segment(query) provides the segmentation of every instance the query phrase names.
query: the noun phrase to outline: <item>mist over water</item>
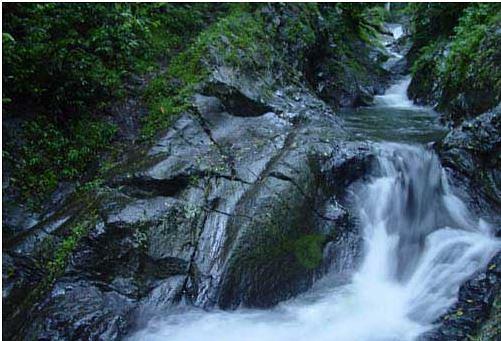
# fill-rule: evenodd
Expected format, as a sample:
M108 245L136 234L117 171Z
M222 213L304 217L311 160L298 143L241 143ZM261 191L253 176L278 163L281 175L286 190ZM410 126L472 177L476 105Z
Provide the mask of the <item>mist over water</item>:
M308 292L268 310L205 311L191 307L181 306L149 321L146 327L131 336L129 340L174 340L235 341L275 340L398 341L415 340L419 335L433 327L432 323L456 301L460 285L478 270L484 267L501 246L488 223L470 214L466 206L453 192L436 154L422 145L387 142L383 140L412 143L432 141L444 131L435 125L435 112L415 106L407 97L406 92L411 78L404 78L388 89L384 95L376 97L374 107L344 113L347 127L358 137L375 141L372 149L377 158L368 181L352 185L350 194L351 210L358 218L363 236L363 254L361 264L352 274L348 283L341 285L330 274L321 280Z

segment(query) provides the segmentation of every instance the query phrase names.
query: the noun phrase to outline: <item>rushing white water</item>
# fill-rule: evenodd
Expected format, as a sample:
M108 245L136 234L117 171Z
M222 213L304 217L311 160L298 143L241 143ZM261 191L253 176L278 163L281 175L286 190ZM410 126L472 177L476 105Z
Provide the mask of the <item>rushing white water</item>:
M400 50L400 47L396 44L397 40L403 36L404 32L403 28L401 24L396 24L393 23L389 24L384 25L388 31L391 32L391 35L386 34L386 35L381 36L381 42L385 47L386 51L388 54L388 60L382 64L383 68L389 71L395 66L397 62L401 60L403 57Z
M404 33L403 26L400 24L387 24L387 28L389 29L392 34L394 39L396 40L400 39L403 35Z
M454 195L436 155L422 146L382 142L374 145L377 160L371 180L352 186L352 210L357 213L363 231L364 253L360 268L356 270L348 284L340 285L327 276L308 292L269 310L257 310L241 309L231 312L217 310L209 312L190 307L183 306L150 320L145 328L130 336L130 340L219 341L232 340L253 341L298 341L303 340L328 341L401 341L412 340L433 327L432 323L457 300L459 286L475 272L486 266L491 257L501 249L501 242L493 236L492 228L485 222L472 216L462 201ZM403 108L409 115L420 115L422 109L413 105L405 94L411 78L405 78L388 89L384 95L376 97L376 106L373 110L378 115L400 114ZM398 38L398 27L393 35ZM380 130L388 129L385 124Z
M399 108L405 108L412 109L418 107L407 97L407 90L411 81L411 77L408 76L389 87L383 95L379 95L374 98L375 105L382 107Z
M241 310L234 312L205 312L193 309L175 312L165 317L150 321L148 327L132 336L136 340L308 340L412 340L431 327L431 323L455 302L460 284L477 270L483 267L500 247L500 243L492 235L489 225L470 216L464 204L450 191L445 174L435 154L421 147L401 144L383 143L375 146L379 156L373 179L357 186L353 194L353 205L357 210L363 229L365 255L361 267L353 276L351 283L338 287L329 284L329 278L324 279L322 287L270 310Z

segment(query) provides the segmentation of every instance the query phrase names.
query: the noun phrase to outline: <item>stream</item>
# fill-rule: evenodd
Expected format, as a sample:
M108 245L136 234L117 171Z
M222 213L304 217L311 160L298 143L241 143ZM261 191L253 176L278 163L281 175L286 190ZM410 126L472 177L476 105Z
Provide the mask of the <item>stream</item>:
M407 97L406 92L411 78L403 77L388 89L384 95L376 96L374 106L342 111L341 114L354 140L370 141L377 160L369 178L351 187L352 210L358 217L363 237L363 255L358 268L353 271L348 282L341 285L331 274L326 276L305 293L268 310L239 309L235 311L208 311L181 305L163 316L150 319L145 328L130 336L130 340L264 340L336 340L341 341L414 340L423 333L433 328L433 324L457 299L459 286L478 270L484 267L501 246L500 241L494 237L491 226L485 221L471 214L464 203L456 196L436 154L426 144L440 139L445 131L438 123L436 113L429 109L415 106Z

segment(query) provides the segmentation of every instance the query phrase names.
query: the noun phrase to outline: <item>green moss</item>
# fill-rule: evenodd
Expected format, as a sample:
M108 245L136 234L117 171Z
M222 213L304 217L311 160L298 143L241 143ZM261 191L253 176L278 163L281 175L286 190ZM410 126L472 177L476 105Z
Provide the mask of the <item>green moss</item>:
M293 255L299 266L310 270L318 267L323 259L323 247L327 237L324 235L314 233L308 234L302 234L300 230L284 231L284 224L291 224L286 220L280 220L284 217L271 215L271 216L262 218L268 222L262 224L265 226L263 231L266 235L266 240L258 240L253 250L246 255L246 259L260 264L262 262L268 262L281 259L290 255ZM284 209L288 211L295 210L284 203ZM276 241L270 244L270 240Z
M266 34L265 27L262 16L256 13L250 13L245 11L237 10L225 18L221 20L208 30L202 33L197 40L197 43L192 52L195 56L200 55L206 56L213 65L222 64L239 68L251 68L260 69L266 65L271 56L271 51L269 38ZM216 59L222 58L221 62Z
M313 269L317 268L320 264L322 260L323 256L322 252L324 243L326 238L325 236L316 234L309 234L301 237L294 242L294 253L297 259L302 266L308 269Z
M318 26L315 22L320 15L317 4L313 3L309 3L305 4L300 4L290 5L291 9L296 12L296 15L284 16L283 31L285 34L286 42L290 44L295 44L303 48L315 44L317 39L316 32Z
M327 236L316 234L307 234L295 239L293 237L283 238L278 244L272 245L266 245L265 247L257 246L253 253L249 256L256 260L262 261L264 259L269 260L276 260L287 255L293 254L299 265L310 270L317 268L321 264L323 257L322 249Z
M172 59L167 71L154 78L149 84L144 94L144 98L150 113L144 120L142 130L142 138L147 140L169 127L181 112L189 109L195 85L205 79L212 72L207 66L218 64L217 58L223 58L219 62L236 67L246 67L252 64L256 67L262 67L260 61L269 51L261 47L266 46L259 41L267 38L263 31L263 23L258 16L254 16L247 12L245 6L234 6L229 15L223 18L199 34L187 48Z
M79 240L87 233L88 228L88 224L78 223L69 231L69 235L62 240L57 247L54 253L53 259L46 264L47 276L47 281L50 282L54 280L64 269L66 265L67 261L69 257L75 249Z
M143 120L143 124L141 130L141 138L144 140L148 140L155 136L159 132L163 131L169 127L175 120L181 112L189 107L188 102L186 99L178 95L165 94L164 89L158 93L158 97L155 97L152 101L147 102L149 113Z

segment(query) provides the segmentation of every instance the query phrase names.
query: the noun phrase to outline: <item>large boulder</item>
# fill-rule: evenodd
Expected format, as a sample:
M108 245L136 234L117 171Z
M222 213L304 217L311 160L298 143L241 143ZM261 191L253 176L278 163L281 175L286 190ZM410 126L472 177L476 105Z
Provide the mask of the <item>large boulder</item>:
M382 95L389 82L391 73L380 66L381 62L389 57L386 52L358 39L355 35L345 43L350 46L348 55L345 51L338 50L336 44L328 36L323 48L318 48L308 71L307 77L319 96L328 103L336 107L355 107L372 105L375 95Z
M203 66L207 72L190 99L191 105L164 134L157 137L152 145L125 153L124 160L106 175L103 184L88 192L75 194L53 212L12 228L3 250L3 268L4 338L9 339L65 340L70 339L112 340L121 338L145 318L181 302L201 307L235 308L239 306L268 307L308 289L314 281L329 269L342 272L353 265L360 244L353 220L343 203L346 188L364 174L370 159L368 149L355 144L343 143L346 135L341 122L328 106L306 85L307 69L316 61L311 53L317 43L322 43L322 18L315 6L274 4L261 7L265 33L250 42L249 48L228 46L237 36L227 37L225 30L208 41ZM258 24L251 15L244 15L250 24ZM299 19L305 32L295 30Z
M363 174L368 158L368 150L353 144L342 143L345 134L334 114L306 90L298 87L274 92L266 105L242 83L220 74L193 99L193 110L181 116L170 129L147 150L132 156L112 172L102 188L71 201L60 211L28 229L4 247L4 336L14 339L118 339L134 327L138 316L148 316L182 301L202 307L234 308L241 305L252 307L268 307L304 291L329 268L344 269L336 260L338 255L354 254L359 244L352 219L342 203L345 188Z

